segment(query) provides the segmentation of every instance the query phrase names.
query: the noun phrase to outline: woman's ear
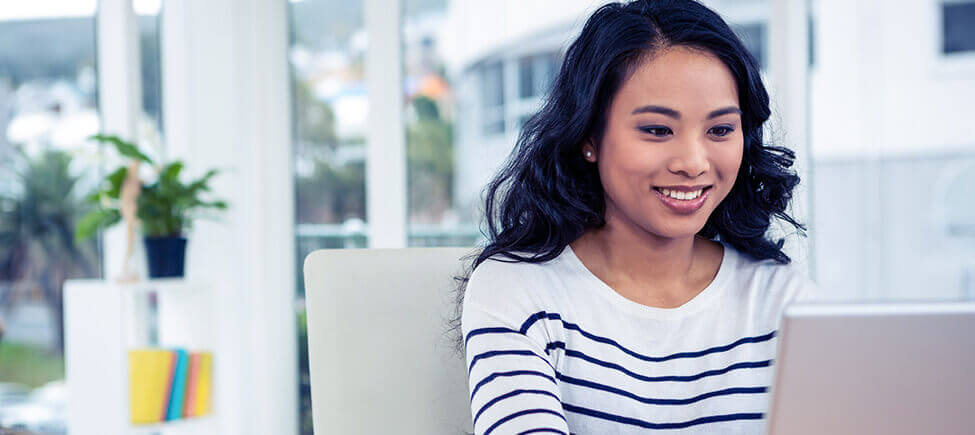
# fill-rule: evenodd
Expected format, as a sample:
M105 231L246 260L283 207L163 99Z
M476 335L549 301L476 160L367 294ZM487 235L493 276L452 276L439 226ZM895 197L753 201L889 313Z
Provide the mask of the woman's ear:
M582 151L584 159L592 163L596 162L596 152L595 148L592 144L591 140L587 140L582 147Z

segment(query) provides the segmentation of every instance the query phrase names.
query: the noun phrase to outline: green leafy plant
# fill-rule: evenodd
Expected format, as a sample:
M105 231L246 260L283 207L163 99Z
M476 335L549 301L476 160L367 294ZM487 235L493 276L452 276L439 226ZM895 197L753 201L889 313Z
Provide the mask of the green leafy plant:
M219 200L205 200L201 197L210 190L209 181L220 172L215 169L208 170L202 177L188 183L180 182L180 175L184 167L183 162L177 160L166 164L158 165L135 145L112 135L94 135L90 139L113 146L121 156L138 160L151 166L156 170L158 176L155 182L148 184L142 181L141 192L137 201L137 215L140 221L143 235L147 237L171 237L180 236L191 227L193 220L204 210L223 210L227 208L226 202ZM87 201L95 205L95 209L84 216L77 225L75 235L79 239L91 238L99 229L118 223L122 218L119 208L122 187L128 174L128 166L123 166L107 175L101 188L87 197Z

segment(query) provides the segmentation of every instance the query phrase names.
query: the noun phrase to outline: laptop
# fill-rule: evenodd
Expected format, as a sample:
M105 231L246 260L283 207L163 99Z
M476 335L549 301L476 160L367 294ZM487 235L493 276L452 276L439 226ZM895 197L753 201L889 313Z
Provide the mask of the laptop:
M927 434L950 435L975 434L975 303L947 303L883 304L797 304L786 309L780 333L768 426L768 435L910 435Z

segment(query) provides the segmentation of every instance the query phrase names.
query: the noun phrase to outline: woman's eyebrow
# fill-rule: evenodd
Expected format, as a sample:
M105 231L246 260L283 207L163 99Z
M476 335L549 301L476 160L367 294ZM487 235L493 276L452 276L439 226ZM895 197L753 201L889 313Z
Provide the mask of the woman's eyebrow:
M646 105L635 109L632 113L634 115L644 113L658 113L678 120L681 118L681 114L676 110L667 107L654 105ZM742 113L738 107L732 106L727 107L715 110L709 113L706 119L712 119L727 114L734 113L741 115Z
M651 105L648 105L636 108L632 113L634 115L644 113L658 113L679 120L681 117L681 113L673 109L661 106Z
M709 113L707 117L708 120L724 115L733 113L741 116L742 114L741 110L738 107L732 106L727 107L715 110Z

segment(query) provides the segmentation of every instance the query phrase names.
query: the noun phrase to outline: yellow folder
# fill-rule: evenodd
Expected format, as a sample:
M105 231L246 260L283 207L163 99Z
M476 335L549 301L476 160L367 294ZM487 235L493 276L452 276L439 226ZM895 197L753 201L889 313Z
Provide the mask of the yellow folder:
M193 413L194 416L201 416L210 414L211 410L212 384L212 353L206 352L200 353L199 364L199 372L197 378L196 395L194 404L195 410Z
M155 423L160 421L169 385L169 377L173 360L171 351L156 349L129 350L129 378L131 422L135 424Z

